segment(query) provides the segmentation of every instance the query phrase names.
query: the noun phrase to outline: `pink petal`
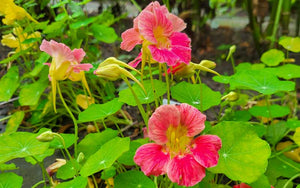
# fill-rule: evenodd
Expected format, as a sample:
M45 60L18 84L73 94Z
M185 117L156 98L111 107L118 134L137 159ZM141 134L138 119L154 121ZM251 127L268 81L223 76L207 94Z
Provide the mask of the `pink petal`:
M135 155L134 158L134 162L141 167L141 169L144 173L146 176L153 175L158 176L166 173L166 168L170 159L169 153L165 153L161 150L163 150L163 146L154 143L150 143L142 146L137 150Z
M154 45L149 45L148 47L152 55L152 58L156 61L162 63L167 63L167 65L172 66L177 64L180 60L178 56L174 53L171 51L167 49L160 49L158 48Z
M203 166L207 168L212 167L217 165L219 157L218 152L220 149L222 145L221 140L218 136L214 135L202 135L195 139L194 142L192 149L191 147L191 152L192 152L196 160Z
M77 65L72 65L73 69L73 70L75 73L79 73L81 71L89 71L89 69L93 67L91 64L75 64Z
M152 12L154 12L155 9L160 9L164 14L168 14L169 12L166 6L163 5L163 6L160 5L158 1L154 1L156 2L151 2L144 10Z
M137 44L141 44L142 42L142 40L139 33L137 29L133 28L132 28L130 29L129 29L122 33L121 38L122 36L123 42L122 40L120 48L127 51L131 51Z
M180 113L180 121L181 125L183 125L187 126L188 130L187 136L192 137L198 134L205 128L205 124L204 123L206 119L206 116L199 111L199 110L192 106L184 103L177 106L177 107Z
M78 49L73 49L73 51L72 51L74 56L78 63L80 63L83 59L86 54L82 48Z
M234 185L233 188L250 188L252 187L244 183L240 183L242 184Z
M173 31L175 32L179 32L185 29L186 27L186 25L182 19L177 16L173 14L169 13L167 16L167 17L172 23L173 27Z
M157 143L160 144L165 144L168 140L166 134L167 130L171 125L175 127L179 126L180 120L180 114L177 108L173 105L163 105L159 107L155 110L155 111L150 118L148 123L149 129L149 137Z
M185 64L189 64L191 60L191 48L184 47L180 46L174 46L171 48L171 52L177 55L178 58L180 62L184 62Z
M181 186L193 186L200 182L205 176L205 168L198 163L193 157L191 154L188 154L184 156L175 156L170 162L167 168L167 174L171 181L176 183Z
M169 38L171 42L171 46L180 46L184 47L191 48L191 41L189 37L184 33L174 32Z
M132 61L127 64L134 68L136 68L142 60L142 52L140 52L136 58Z

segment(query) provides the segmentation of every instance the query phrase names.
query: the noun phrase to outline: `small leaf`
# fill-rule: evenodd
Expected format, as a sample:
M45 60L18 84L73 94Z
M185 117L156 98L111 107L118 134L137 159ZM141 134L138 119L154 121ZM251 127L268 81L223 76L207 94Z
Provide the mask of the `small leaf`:
M288 119L287 121L287 125L285 125L289 128L293 128L292 129L300 127L300 120L294 119Z
M68 148L75 143L74 142L75 136L73 134L69 134L61 133L59 135L63 138L65 143L65 147ZM50 148L59 149L64 149L63 144L61 139L57 137L53 137L55 138L50 142Z
M85 164L83 165L81 170L80 173L82 176L89 176L104 169L108 168L125 152L129 150L130 141L129 137L123 138L121 138L117 137L113 139L104 144L96 153L89 157Z
M261 61L265 64L269 66L276 66L285 59L284 53L282 51L275 49L271 49L261 55Z
M18 111L14 113L11 117L7 123L5 131L3 134L3 135L7 135L17 131L17 130L19 126L22 122L24 118L25 114L24 111ZM1 137L1 133L0 135Z
M22 186L23 181L23 177L17 175L11 172L7 173L0 173L0 187L7 188L21 188Z
M118 37L115 31L112 27L108 27L104 25L93 24L91 27L91 32L92 30L93 36L98 40L107 43L111 43L115 42Z
M86 188L86 187L88 183L88 178L86 177L79 176L70 181L61 183L54 187L57 188Z
M213 80L220 83L229 84L230 82L231 76L226 76L222 75L220 76L215 76L214 75Z
M140 142L136 141L132 141L130 144L130 148L129 151L125 152L118 160L118 162L120 162L122 164L126 165L131 166L135 165L135 163L133 159L136 151L142 144Z
M191 84L183 81L176 85L172 87L171 88L171 94L173 98L182 103L187 103L195 107L201 111L204 111L208 109L213 106L219 105L221 100L221 96L220 92L217 92L210 89L207 85L203 84Z
M219 153L220 157L217 166L208 169L214 173L224 173L228 177L233 180L238 180L247 183L251 183L255 181L264 173L268 163L268 159L271 153L270 147L267 142L259 138L253 128L252 125L246 122L221 122L215 126L210 129L209 133L216 135L220 137L222 141L222 147Z
M293 136L293 139L295 143L299 146L300 146L300 127L298 127L298 129L297 127Z
M275 104L274 105L266 106L255 106L248 110L253 116L257 117L261 117L274 118L283 117L289 114L290 112L290 108L286 106L282 106Z
M19 97L19 101L22 106L31 105L37 105L38 102L45 89L48 87L48 80L40 80L34 83L23 86L20 92Z
M12 96L16 90L19 86L19 71L17 66L12 66L5 75L1 78L0 83L0 102L3 101L8 101Z
M79 29L80 27L84 27L91 23L93 23L96 19L95 17L91 17L89 18L85 18L81 20L75 22L70 25L70 28L73 29Z
M136 171L132 170L120 174L117 176L116 177L114 182L115 184L114 188L150 188L154 188L156 187L153 181L145 175L140 171Z
M140 100L141 104L147 104L153 102L155 99L155 95L157 98L163 95L167 92L166 85L166 84L158 80L153 80L153 82L155 90L156 93L154 94L152 87L151 81L150 80L146 80L143 84L146 91L146 94L143 90L138 84L134 84L132 88L136 94L138 99ZM128 88L119 92L119 101L127 104L132 106L136 106L137 104L134 98L132 93L129 88Z
M268 126L267 127L266 136L265 134L266 139L270 144L274 145L282 139L285 135L287 130L286 123L287 122L281 121L275 124L272 124Z
M292 64L287 64L274 68L276 70L273 70L275 74L279 77L287 80L295 78L300 78L300 66Z
M95 153L100 149L103 144L114 138L118 135L118 131L114 130L107 128L109 129L106 129L100 133L91 133L85 136L85 138L81 140L79 144L78 145L78 152L80 152L84 153L85 158L88 159L91 155Z
M0 165L0 171L14 170L19 169L14 163L10 163L8 164L3 163L1 164Z
M80 167L80 166L76 160L74 159L70 159L72 160L67 161L67 163L59 168L57 172L56 177L61 179L66 180L75 176L77 172Z
M281 45L286 49L293 52L297 53L300 52L300 37L294 37L284 36L280 38L279 43Z
M118 101L118 98L116 98L104 104L92 104L85 110L83 112L79 113L78 120L80 122L86 122L93 121L105 118L106 117L115 113L120 110L123 104L123 103Z

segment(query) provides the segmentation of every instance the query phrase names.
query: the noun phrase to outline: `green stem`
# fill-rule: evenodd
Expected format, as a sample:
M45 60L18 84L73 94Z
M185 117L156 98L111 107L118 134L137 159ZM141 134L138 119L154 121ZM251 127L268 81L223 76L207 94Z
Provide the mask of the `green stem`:
M93 120L94 124L94 125L96 129L97 133L101 132L100 131L98 126L95 120L94 122Z
M143 10L141 8L135 0L131 0L131 1L134 5L139 11L140 12Z
M151 66L152 68L151 63L152 62L148 61L149 67L150 80L151 82L152 88L154 95L156 108L158 108L158 102L156 92L154 85L153 77L152 72Z
M144 109L138 98L136 94L131 86L131 85L126 76L124 76L122 77L124 81L125 81L132 93L137 104L139 110L141 114L145 124L148 130L148 115L146 114Z
M37 187L41 184L46 183L45 180L41 180L43 181L40 181L33 185L32 188L36 188Z
M167 103L170 104L170 87L169 78L167 70L167 66L166 63L164 63L163 68L165 73L165 77L167 86Z
M98 188L98 184L94 175L92 175L93 183L94 181L95 188Z
M278 28L279 21L282 7L283 0L279 0L277 9L276 14L275 21L271 37L271 41L270 48L273 48L275 40L276 40L276 36Z
M300 173L297 174L292 177L284 184L283 188L287 188L289 183L291 182L296 178L300 176Z
M47 186L46 179L45 177L46 175L49 181L51 187L52 186L51 179L50 175L48 174L43 164L44 163L39 162L38 159L37 159L33 156L31 157L35 160L42 170L44 183L45 183L45 186Z
M60 87L58 81L57 84L57 88L59 95L60 98L64 106L68 112L74 124L75 133L74 134L75 137L74 142L74 158L77 158L77 147L78 131L78 127L77 122L73 114L69 108L68 107L62 95Z
M236 73L236 70L235 61L233 57L233 53L230 58L233 69L233 72Z

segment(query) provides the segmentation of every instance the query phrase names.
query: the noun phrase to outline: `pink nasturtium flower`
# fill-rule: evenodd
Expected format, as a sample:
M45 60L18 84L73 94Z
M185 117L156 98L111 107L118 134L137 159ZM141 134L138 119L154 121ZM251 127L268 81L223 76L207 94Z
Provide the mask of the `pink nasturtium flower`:
M49 41L43 40L41 45L40 50L45 52L52 56L52 63L44 63L50 67L49 72L49 79L52 85L53 101L54 109L56 112L56 87L57 81L62 80L69 79L73 81L77 81L81 80L85 86L89 93L90 93L85 77L84 71L87 71L94 66L90 64L80 64L84 57L85 53L83 49L77 49L71 50L69 47L62 43L59 43L53 40Z
M219 137L214 135L202 135L195 138L205 127L204 123L206 119L206 116L192 106L187 104L181 104L179 105L163 105L157 108L149 120L148 134L149 138L155 142L146 144L138 148L134 157L135 163L140 166L145 175L152 175L157 176L167 174L171 181L183 186L193 186L202 180L205 176L205 168L216 166L219 158L218 151L222 145Z
M143 48L148 48L143 50L142 49L142 53L150 51L152 58L156 61L162 63L166 63L170 66L174 65L178 62L182 62L188 64L191 59L191 51L190 40L186 34L179 32L185 29L186 25L182 19L168 12L168 10L165 6L161 6L157 1L151 3L134 19L134 23L133 28L129 29L122 33L122 38L121 49L128 51L131 51L135 46L139 44L143 44ZM135 68L142 59L141 53L134 61L131 65Z

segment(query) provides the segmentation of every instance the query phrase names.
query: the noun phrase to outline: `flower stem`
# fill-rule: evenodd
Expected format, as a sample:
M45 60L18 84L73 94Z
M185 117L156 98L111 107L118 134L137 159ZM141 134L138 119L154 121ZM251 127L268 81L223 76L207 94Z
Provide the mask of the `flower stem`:
M284 184L283 188L287 188L289 184L289 183L293 182L291 181L300 176L300 173L297 174L292 177Z
M77 158L77 147L78 131L78 127L77 122L73 114L69 108L68 107L62 95L60 87L58 81L57 84L57 88L59 95L60 98L64 106L68 112L70 116L71 117L74 124L75 133L74 134L75 137L74 142L74 158Z
M154 85L152 72L151 68L151 64L149 60L148 64L149 62L149 71L150 77L152 88L154 95L156 108L158 108L159 104L158 106L158 102L156 92Z
M45 177L46 175L49 181L51 187L52 186L51 179L50 175L48 174L42 162L39 162L37 158L36 160L36 157L32 156L33 159L35 160L42 170L44 183L45 183L45 186L47 186L46 179Z
M167 97L168 101L167 99L169 105L170 103L170 86L168 74L167 70L167 66L165 63L163 67L164 68L165 76L167 87Z

